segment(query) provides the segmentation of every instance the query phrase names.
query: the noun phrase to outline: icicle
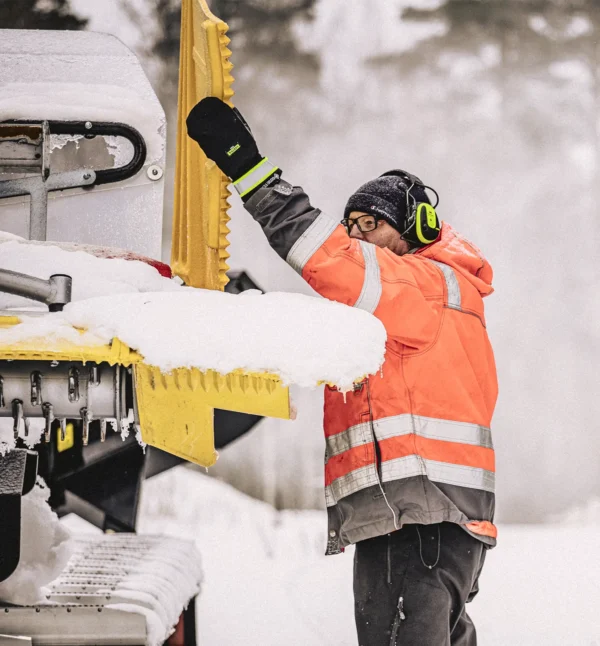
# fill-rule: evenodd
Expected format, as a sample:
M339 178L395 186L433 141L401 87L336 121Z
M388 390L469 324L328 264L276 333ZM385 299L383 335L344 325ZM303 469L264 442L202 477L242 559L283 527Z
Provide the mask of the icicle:
M130 430L128 421L126 418L122 418L119 420L120 424L120 432L122 440L125 441L129 435Z
M15 447L14 442L12 443L10 442L0 441L0 456L3 457Z
M345 404L347 403L347 392L345 389L342 393L344 405Z
M134 422L134 417L133 410L129 409L126 417L120 419L120 423L121 437L124 442L129 435L130 431L130 427Z
M137 424L135 424L135 433L136 439L138 443L142 448L144 455L145 453L147 444L143 441L142 436L141 426Z

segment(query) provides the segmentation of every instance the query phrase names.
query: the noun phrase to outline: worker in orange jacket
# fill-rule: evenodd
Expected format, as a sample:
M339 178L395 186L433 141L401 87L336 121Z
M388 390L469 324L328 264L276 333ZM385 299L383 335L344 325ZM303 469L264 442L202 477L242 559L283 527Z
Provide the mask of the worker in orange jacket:
M279 169L260 154L250 130L238 111L215 98L206 98L194 107L187 119L188 133L233 182L247 209L263 229L272 248L324 297L370 312L382 321L387 331L386 359L380 373L366 377L348 395L325 387L325 493L328 516L327 554L336 554L356 543L354 573L355 616L360 646L475 646L476 632L464 606L475 595L487 548L495 545L497 531L493 524L495 468L490 423L498 394L494 359L486 328L482 297L491 294L492 269L479 250L445 223L441 223L420 179L402 170L391 171L362 185L348 200L341 224L312 206L303 190L283 180Z

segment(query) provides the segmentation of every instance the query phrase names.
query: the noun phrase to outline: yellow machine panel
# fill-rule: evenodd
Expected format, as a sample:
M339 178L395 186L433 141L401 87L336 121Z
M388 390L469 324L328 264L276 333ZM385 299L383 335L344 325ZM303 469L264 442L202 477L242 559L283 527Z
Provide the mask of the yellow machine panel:
M221 375L213 371L202 372L198 370L178 369L166 374L144 364L134 366L138 411L144 442L168 452L206 467L212 466L218 457L214 446L213 423L214 407L259 415L289 419L290 415L289 393L277 377L237 372Z
M229 102L233 95L230 56L231 52L228 48L227 25L212 14L204 0L183 0L182 7L177 148L171 265L174 272L189 286L222 290L227 282L228 235L228 180L212 161L208 160L195 142L187 137L186 118L193 106L204 97L213 96Z
M182 368L164 374L156 367L145 364L142 356L115 337L110 344L91 346L36 340L5 345L0 344L0 359L17 360L40 360L119 364L125 367L133 367L137 413L143 442L205 467L213 466L217 458L214 443L213 417L215 408L271 417L289 419L291 414L289 392L276 375L246 372L239 370L223 375L214 371ZM20 319L13 316L0 316L0 329L19 324ZM59 450L65 450L72 445L68 435L59 445Z
M74 447L75 443L75 431L73 423L67 423L65 429L64 440L60 432L57 436L57 449L59 453L63 452L70 449Z
M39 360L92 362L97 363L106 362L112 365L118 364L126 366L142 361L142 357L118 339L114 339L110 344L105 345L89 346L44 339L34 339L5 345L0 342L0 360ZM0 316L0 329L16 325L21 321L18 317L10 316Z

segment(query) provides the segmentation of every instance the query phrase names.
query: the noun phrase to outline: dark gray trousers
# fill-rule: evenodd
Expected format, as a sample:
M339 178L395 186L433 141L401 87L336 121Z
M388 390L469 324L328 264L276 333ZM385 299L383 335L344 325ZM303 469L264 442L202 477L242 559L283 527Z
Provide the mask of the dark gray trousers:
M478 581L487 548L457 525L447 522L430 525L406 525L400 531L356 543L354 566L355 619L360 646L477 646L475 628L465 609L465 604L473 598L478 591Z

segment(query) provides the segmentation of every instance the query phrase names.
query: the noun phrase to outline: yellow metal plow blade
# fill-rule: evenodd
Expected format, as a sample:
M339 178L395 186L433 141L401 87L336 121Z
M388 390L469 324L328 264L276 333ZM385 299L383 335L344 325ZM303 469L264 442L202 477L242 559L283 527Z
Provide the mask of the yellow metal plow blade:
M212 14L204 0L183 0L181 33L177 148L171 265L174 273L182 278L188 286L222 290L227 282L228 235L228 180L211 160L207 159L196 142L187 137L186 118L193 106L204 97L213 96L229 102L233 95L230 56L231 52L228 48L227 25Z
M277 377L237 372L221 375L213 371L202 372L198 370L178 369L167 375L152 367L142 364L134 366L136 395L143 440L149 444L185 459L207 467L216 463L217 455L214 447L213 414L215 408L288 419L290 415L289 393Z
M87 346L63 341L57 342L51 339L35 339L6 345L0 342L0 360L69 361L85 363L91 362L96 363L106 362L110 365L118 364L127 367L134 363L142 361L142 357L118 339L113 339L111 344L103 345ZM21 321L17 316L0 316L0 330L16 325Z

